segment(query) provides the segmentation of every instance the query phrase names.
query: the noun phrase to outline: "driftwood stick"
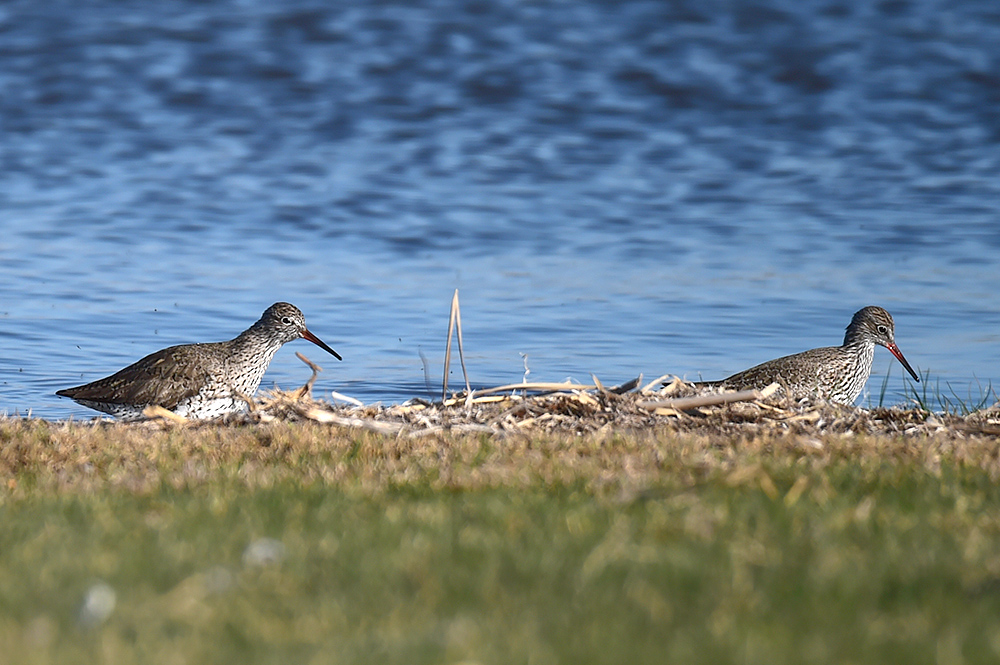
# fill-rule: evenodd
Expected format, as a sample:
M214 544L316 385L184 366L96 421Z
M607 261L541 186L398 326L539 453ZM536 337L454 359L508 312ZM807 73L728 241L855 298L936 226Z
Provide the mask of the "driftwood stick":
M502 392L517 390L552 392L561 391L595 390L598 386L594 385L576 384L567 382L559 383L550 383L541 382L537 383L526 383L512 384L491 388L475 390L475 394L479 396Z
M780 387L777 383L773 383L761 390L747 390L735 392L692 396L662 400L649 400L638 402L638 406L649 409L670 408L681 410L739 402L763 400L773 395Z

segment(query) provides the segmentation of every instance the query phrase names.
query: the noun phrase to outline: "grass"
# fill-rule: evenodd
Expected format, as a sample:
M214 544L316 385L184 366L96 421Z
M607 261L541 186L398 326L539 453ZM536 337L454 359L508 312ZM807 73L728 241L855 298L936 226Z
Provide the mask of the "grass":
M961 395L950 383L946 382L943 390L939 379L935 379L932 384L930 370L923 372L920 383L912 382L905 374L903 378L905 386L902 397L904 401L927 413L937 413L948 415L968 416L1000 401L1000 397L990 381L984 386L978 380L974 387L971 383L965 391L965 396ZM893 368L890 366L883 378L876 406L880 408L884 406L889 379ZM873 406L869 398L869 407Z
M1000 397L990 382L985 386L977 382L975 388L979 395L974 394L972 384L969 385L964 396L960 395L950 383L945 384L946 390L942 389L940 380L936 379L931 388L930 371L924 374L919 387L915 384L907 381L906 394L908 401L914 404L923 411L959 415L969 415L1000 401Z
M657 430L597 435L461 436L394 438L305 423L161 429L116 425L88 426L0 420L0 663L119 662L378 663L988 663L1000 657L1000 445L995 437L969 437L952 432L914 437L862 434L725 436ZM93 619L83 609L86 596L101 584L114 591L114 609Z

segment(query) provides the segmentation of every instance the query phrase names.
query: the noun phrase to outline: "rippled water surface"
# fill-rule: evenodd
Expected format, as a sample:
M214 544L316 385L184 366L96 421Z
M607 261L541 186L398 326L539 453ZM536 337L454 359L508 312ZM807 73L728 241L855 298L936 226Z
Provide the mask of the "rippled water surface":
M53 391L102 377L168 344L230 339L277 299L303 308L311 329L344 356L342 364L302 340L283 348L263 384L296 387L309 376L293 352L304 352L325 367L316 391L338 390L366 401L398 402L439 385L450 297L459 288L469 372L478 386L522 380L526 353L531 379L620 382L640 374L717 378L773 357L840 341L853 311L879 303L895 315L898 346L936 391L966 399L1000 383L1000 8L995 2L595 2L267 3L250 0L212 3L5 3L0 14L0 411L58 418L94 415ZM869 388L874 403L888 370L886 402L900 403L909 384L887 351L879 349Z

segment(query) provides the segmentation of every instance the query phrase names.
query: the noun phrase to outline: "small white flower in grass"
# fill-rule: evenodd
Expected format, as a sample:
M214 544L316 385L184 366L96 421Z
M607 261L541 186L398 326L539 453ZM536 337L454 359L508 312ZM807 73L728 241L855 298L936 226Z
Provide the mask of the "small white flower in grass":
M268 538L261 538L251 543L246 549L243 554L243 562L245 566L252 566L256 567L261 566L273 565L281 563L285 557L285 547L283 543L277 540Z
M117 600L115 590L105 583L101 582L89 587L79 614L79 622L82 627L90 629L102 625L110 616L115 608Z

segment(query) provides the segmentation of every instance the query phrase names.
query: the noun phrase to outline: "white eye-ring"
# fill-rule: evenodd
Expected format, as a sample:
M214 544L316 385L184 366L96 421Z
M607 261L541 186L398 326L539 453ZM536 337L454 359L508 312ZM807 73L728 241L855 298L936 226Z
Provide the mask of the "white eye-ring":
M287 317L282 317L281 322L286 325L290 325L293 323L291 318L286 316Z
M881 334L887 334L888 331L886 326L884 325L878 325L877 327L877 331Z

